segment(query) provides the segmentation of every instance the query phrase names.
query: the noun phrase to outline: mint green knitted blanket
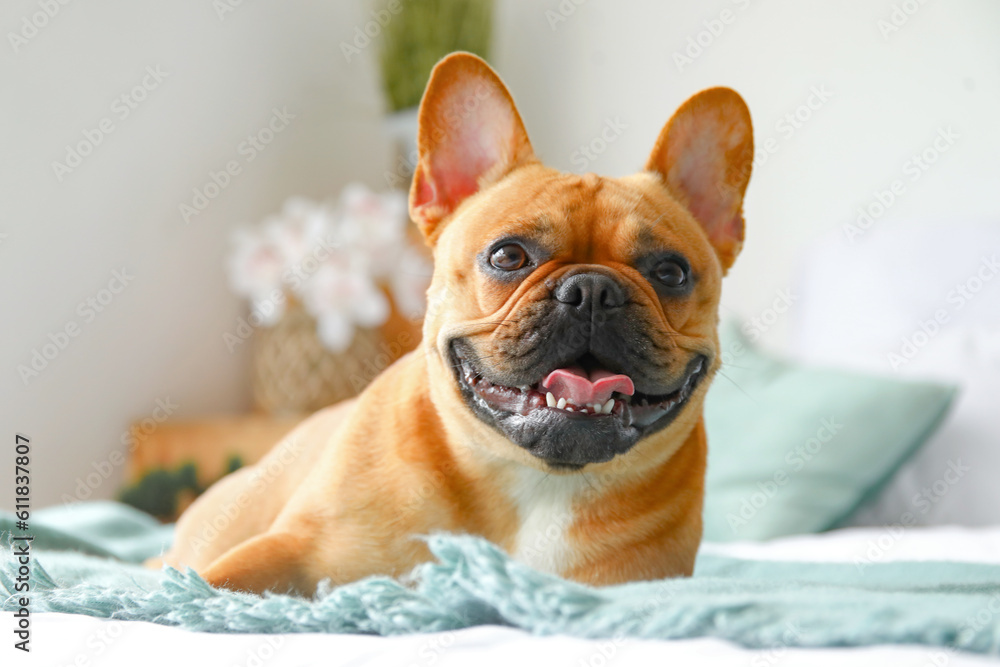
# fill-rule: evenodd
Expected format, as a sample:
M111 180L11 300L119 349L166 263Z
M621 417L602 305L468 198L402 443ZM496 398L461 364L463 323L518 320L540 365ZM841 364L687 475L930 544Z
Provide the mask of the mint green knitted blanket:
M442 631L486 624L513 626L541 635L560 634L592 638L623 636L667 639L717 636L755 649L777 645L820 647L907 643L947 647L988 654L1000 654L1000 566L949 562L912 562L868 565L861 570L850 564L790 563L751 561L703 555L692 578L646 582L596 589L537 572L513 561L493 544L471 536L434 535L427 539L438 561L419 567L406 582L378 576L336 588L324 587L314 600L273 594L261 597L213 589L191 571L149 571L136 564L168 545L172 531L144 514L115 503L94 502L36 512L32 519L33 551L30 598L32 611L57 611L124 620L140 620L211 632L283 633L306 632L393 634ZM15 583L18 567L9 538L13 517L0 513L3 553L0 562L0 598L6 611L16 609Z

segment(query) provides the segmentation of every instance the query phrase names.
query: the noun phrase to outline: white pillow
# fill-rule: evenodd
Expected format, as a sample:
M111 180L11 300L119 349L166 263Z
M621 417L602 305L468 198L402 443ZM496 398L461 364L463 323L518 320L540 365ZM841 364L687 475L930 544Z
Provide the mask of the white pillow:
M849 244L842 235L825 239L807 254L800 272L799 299L793 317L793 345L796 356L813 363L838 365L896 376L940 380L960 385L961 391L948 418L912 460L902 467L881 494L855 515L848 525L927 524L954 523L972 525L1000 523L1000 277L1000 225L947 224L943 225L908 225L887 222Z

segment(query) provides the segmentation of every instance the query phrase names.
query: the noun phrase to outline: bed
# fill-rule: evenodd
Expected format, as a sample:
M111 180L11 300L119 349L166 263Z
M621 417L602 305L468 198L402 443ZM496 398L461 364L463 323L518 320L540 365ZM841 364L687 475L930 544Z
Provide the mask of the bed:
M331 664L467 665L480 664L624 665L628 664L873 665L954 666L1000 664L1000 492L994 481L1000 464L995 410L1000 378L1000 279L987 278L993 248L1000 248L1000 227L951 223L918 227L884 224L855 245L827 238L804 259L792 346L800 362L839 366L904 382L928 380L960 388L952 406L929 419L918 443L903 443L876 464L851 458L873 449L871 443L853 448L839 440L828 465L812 465L768 505L774 520L757 519L749 534L729 533L725 523L710 524L693 579L622 589L603 597L512 564L485 544L435 537L439 561L410 582L380 582L330 592L319 606L275 598L251 600L209 590L191 573L155 573L133 565L170 541L170 528L117 504L87 503L40 512L31 665L134 665L139 654L149 663L181 660L212 665ZM709 510L716 521L758 476L710 462L710 475L730 486L730 495L710 492ZM914 501L958 461L965 473L923 505ZM25 655L12 648L13 617L5 612L3 664L25 664ZM926 340L916 335L936 305L947 309L948 322ZM0 566L0 601L13 610L11 562L7 551ZM960 307L948 295L975 276L980 280L975 299ZM918 341L920 352L895 365L887 354ZM942 258L939 249L958 236L967 240L962 249ZM820 488L841 491L835 502L818 501ZM725 443L725 433L711 439L717 454ZM642 614L624 614L638 599ZM11 528L10 517L0 517L0 531Z
M59 665L134 665L139 654L151 663L186 659L212 665L321 664L453 665L484 664L625 665L665 664L842 665L849 661L855 665L965 665L1000 664L1000 589L990 593L998 602L984 605L980 620L992 642L993 655L960 651L948 647L911 644L798 648L809 628L789 619L785 631L767 645L751 648L713 636L667 640L630 638L614 632L603 638L575 637L490 624L470 628L390 636L314 633L239 633L197 632L159 623L120 620L60 612L35 613L32 618L32 664ZM797 563L838 563L863 569L878 548L877 561L884 566L932 561L995 565L1000 573L1000 526L972 528L942 526L911 529L895 536L883 528L852 528L816 535L790 537L763 542L704 543L701 555L762 562L780 562L790 569ZM7 640L3 648L5 665L24 657ZM93 526L92 519L97 508L88 508L82 524ZM138 534L132 530L132 538L121 538L112 548L122 549ZM67 577L70 570L49 561Z

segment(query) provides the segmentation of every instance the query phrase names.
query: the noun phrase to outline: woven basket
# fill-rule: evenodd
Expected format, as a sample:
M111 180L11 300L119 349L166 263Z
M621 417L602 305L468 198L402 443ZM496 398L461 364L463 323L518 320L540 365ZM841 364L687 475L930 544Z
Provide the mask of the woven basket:
M274 327L261 327L255 333L252 367L252 384L255 403L259 409L275 414L301 414L310 413L355 395L378 373L372 361L377 360L382 351L379 346L382 339L378 330L357 329L350 347L344 352L334 353L323 346L316 333L317 321L297 302L290 299L286 313Z

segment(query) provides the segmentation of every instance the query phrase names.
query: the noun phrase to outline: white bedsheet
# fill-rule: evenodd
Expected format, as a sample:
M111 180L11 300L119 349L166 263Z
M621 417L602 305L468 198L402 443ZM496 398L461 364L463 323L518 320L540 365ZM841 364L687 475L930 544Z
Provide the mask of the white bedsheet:
M319 635L211 635L144 623L125 623L65 614L34 614L31 657L13 649L12 618L5 614L1 665L103 666L172 665L191 667L203 665L261 667L272 665L377 665L481 667L485 665L603 667L623 665L748 665L755 667L814 665L953 667L1000 664L1000 660L918 646L883 646L854 649L789 649L779 645L769 650L747 650L716 638L677 641L623 640L592 641L566 637L535 637L518 630L496 627L481 627L456 632L386 638L365 636ZM1000 526L985 528L933 527L898 531L888 528L852 529L811 536L786 538L763 543L705 544L705 552L759 559L855 562L860 558L874 563L901 560L953 560L1000 563Z

